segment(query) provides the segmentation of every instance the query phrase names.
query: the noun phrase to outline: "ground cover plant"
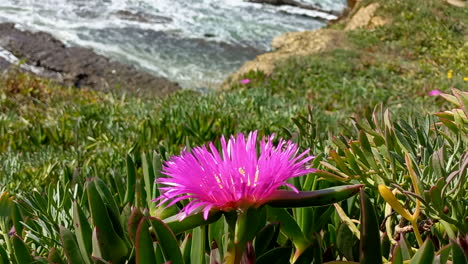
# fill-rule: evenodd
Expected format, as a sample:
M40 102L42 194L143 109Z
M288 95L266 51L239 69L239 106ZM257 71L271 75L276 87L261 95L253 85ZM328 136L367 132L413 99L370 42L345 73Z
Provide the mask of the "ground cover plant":
M283 62L272 77L254 71L244 77L250 81L234 85L231 90L201 94L191 91L182 91L164 98L140 98L124 92L107 94L97 92L64 88L27 74L15 73L2 77L0 87L0 231L0 263L276 263L432 263L466 263L468 247L468 185L466 180L468 167L468 96L466 92L466 27L467 11L439 1L382 1L381 15L391 19L391 23L372 31L360 30L347 33L352 48ZM181 221L178 213L195 200L181 200L171 205L154 202L168 182L163 173L166 162L183 150L195 152L198 147L212 141L219 152L222 148L221 138L258 130L258 139L276 133L271 145L278 146L280 137L298 146L298 155L307 149L316 157L307 161L305 174L285 181L300 192L297 197L289 187L289 199L269 199L257 207L240 210L212 210L191 214ZM240 176L247 175L246 169L234 168ZM255 179L256 168L248 176Z

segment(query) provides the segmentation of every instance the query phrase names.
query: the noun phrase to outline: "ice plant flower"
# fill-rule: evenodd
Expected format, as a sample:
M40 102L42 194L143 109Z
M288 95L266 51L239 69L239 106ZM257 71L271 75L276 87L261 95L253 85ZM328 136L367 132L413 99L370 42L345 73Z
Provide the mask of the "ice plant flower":
M212 142L207 146L195 147L191 152L185 151L179 156L173 157L163 165L162 173L168 176L167 178L160 178L156 181L164 186L160 187L161 195L157 200L162 204L168 202L170 206L182 200L191 199L181 211L180 220L191 214L203 211L204 216L206 220L211 209L227 212L235 210L245 210L252 207L259 207L268 201L270 196L281 186L288 186L297 192L295 188L285 182L290 178L308 174L316 170L306 168L305 164L315 157L307 155L309 150L298 154L298 146L294 143L280 139L277 145L273 145L274 135L264 139L257 144L257 130L248 134L247 138L242 134L231 136L228 141L222 136L221 141L221 154Z
M239 82L242 84L248 84L252 81L249 79L244 79Z
M436 89L437 90L433 90L428 93L429 96L439 96L441 93L441 91L440 91Z

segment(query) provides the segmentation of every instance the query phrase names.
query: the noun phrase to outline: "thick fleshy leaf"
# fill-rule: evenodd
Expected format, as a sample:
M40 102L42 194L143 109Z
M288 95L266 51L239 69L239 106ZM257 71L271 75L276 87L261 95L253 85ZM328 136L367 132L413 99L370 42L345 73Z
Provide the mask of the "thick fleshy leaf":
M120 263L128 254L128 249L125 243L117 233L114 228L114 225L120 225L120 221L118 218L112 222L110 217L116 217L109 215L109 209L105 204L101 195L96 188L95 182L92 180L87 182L86 188L88 197L89 206L91 213L91 217L94 225L93 236L93 256L115 263Z
M266 221L266 209L263 207L259 209L250 208L246 211L238 215L236 226L235 237L234 242L239 246L243 248L246 246L248 241L252 241L255 236L260 229L265 225Z
M260 256L264 253L273 248L275 243L276 243L279 233L280 229L280 224L278 223L270 223L261 229L258 233L255 239L255 251L258 257L259 256Z
M280 222L281 226L280 227L282 233L292 240L292 242L296 248L296 250L294 258L296 259L309 247L310 243L306 238L295 220L284 208L276 208L267 206L267 217L268 221L273 222Z
M137 230L135 239L136 259L136 264L150 264L157 263L156 258L155 251L149 230L149 226L147 218L141 218Z
M173 263L184 263L182 255L176 238L174 234L170 229L163 221L156 218L150 218L150 222L153 229L162 252L164 256L166 262L170 261Z
M73 201L73 221L77 243L81 252L81 254L84 258L85 263L91 263L89 257L92 252L92 230L86 217L81 209L78 205L77 201Z
M53 247L49 251L49 253L47 257L47 263L57 263L57 264L61 263L65 263L62 259L60 251Z
M133 160L131 156L127 155L126 161L127 173L127 177L126 182L127 186L126 187L126 191L124 199L124 203L133 203L135 196L136 173L135 169L135 165Z
M389 238L389 237L386 232L384 232L381 237L381 244L382 256L387 259L388 259L391 249L391 242Z
M20 205L16 202L15 201L12 205L11 218L15 231L16 234L23 234L24 225L21 223L23 221L23 217L20 211Z
M363 184L359 184L355 185L350 185L338 186L319 190L302 192L298 192L283 190L277 190L271 195L267 204L274 207L291 208L299 207L318 206L322 206L332 204L346 199L356 194L362 188Z
M205 262L205 245L206 241L205 236L205 228L204 226L200 226L198 227L193 229L192 234L191 260L190 263L197 263L204 264Z
M190 233L188 233L185 237L180 247L183 257L185 263L190 263L190 258L192 239L192 234Z
M257 264L280 264L289 263L289 259L291 252L292 249L287 247L278 247L280 248L275 248L269 251L258 257L257 258Z
M13 198L9 193L5 192L3 192L0 196L0 219L3 218L8 218L10 217L12 208L13 202L12 203Z
M206 221L204 218L203 213L194 214L185 218L181 221L178 220L176 216L169 218L163 220L168 225L175 235L181 233L199 226L206 225L214 222L218 220L222 216L222 212L218 211L210 212Z
M15 235L12 238L12 243L14 251L14 255L17 263L25 264L32 263L33 263L33 258L27 246L24 242L19 236Z
M107 209L107 213L114 229L121 239L125 239L124 230L122 224L120 220L120 211L114 198L109 188L105 182L99 178L93 178L92 181L101 197L101 198L105 205Z
M384 199L393 209L394 210L402 216L409 221L413 221L413 218L409 211L405 209L392 192L384 185L379 185L378 188L380 193Z
M406 240L405 236L400 236L400 239L398 243L399 247L400 247L403 260L404 261L408 260L412 257L413 253L413 250L412 252L411 248Z
M134 207L128 219L127 228L127 230L130 240L134 242L135 244L136 237L136 233L141 220L144 216L140 209L136 207Z
M345 256L347 260L354 260L353 248L356 240L356 238L346 224L342 223L338 228L336 232L336 245L339 251Z
M153 168L153 164L151 161L151 155L148 155L144 153L142 153L141 158L142 163L143 181L139 184L143 184L146 195L145 194L146 200L146 207L150 208L150 212L154 210L155 204L152 200L154 198L153 193L153 188L155 180L155 176Z
M427 240L426 240L422 247L418 249L418 250L411 260L409 264L417 264L432 263L434 258L435 251L434 246L431 240L429 239Z
M60 227L60 236L64 252L67 258L69 263L78 264L82 264L91 263L86 261L87 257L86 254L84 257L81 253L80 247L78 245L75 235L69 230L64 227Z
M458 243L457 244L454 240L450 240L452 241L452 250L453 264L464 264L468 263L467 259L464 253L462 248L460 247Z
M223 217L221 218L215 222L208 225L208 237L210 242L213 243L213 241L215 241L219 249L220 249L221 259L223 259L223 250L225 245L227 245L227 239L228 239L225 235L225 230L228 226L225 226L225 221Z
M361 207L361 224L360 255L360 264L377 264L382 263L381 248L380 241L379 228L379 224L375 212L374 207L372 203L366 193L361 189L360 193Z
M443 247L438 251L438 255L435 256L435 263L444 264L446 264L450 256L450 254L452 250L452 245L450 244L448 245Z
M399 242L395 248L394 247L392 259L392 264L403 264L403 256L400 243Z
M10 263L7 252L5 250L1 245L0 247L0 263L2 264L6 264Z

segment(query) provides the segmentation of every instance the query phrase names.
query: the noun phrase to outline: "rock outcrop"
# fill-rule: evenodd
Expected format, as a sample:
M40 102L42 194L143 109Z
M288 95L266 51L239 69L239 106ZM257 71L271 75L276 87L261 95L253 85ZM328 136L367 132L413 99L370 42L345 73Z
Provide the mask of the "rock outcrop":
M274 51L257 56L254 60L246 62L237 72L230 77L230 80L238 80L242 75L251 71L262 71L268 75L272 73L275 67L277 62L288 58L292 56L299 56L308 55L338 48L344 48L345 39L343 31L328 29L321 29L314 31L292 32L281 35L272 40L272 47Z
M179 85L164 78L151 75L150 73L138 70L132 66L109 60L108 58L97 54L90 49L81 47L68 47L63 43L47 33L22 31L16 28L14 24L10 23L2 23L0 26L0 47L10 52L15 56L35 68L43 69L43 72L50 77L50 73L56 73L56 79L58 82L68 86L83 87L88 87L94 89L108 91L118 87L128 90L148 94L162 95L180 89ZM40 76L41 73L34 72Z
M345 27L345 31L353 30L363 28L368 28L370 29L381 26L387 23L385 19L379 16L376 16L376 12L380 6L378 3L373 3L369 5L361 8L351 17L351 18Z
M246 62L242 67L228 78L223 85L224 88L228 88L230 83L238 81L243 75L251 71L261 71L268 75L272 74L278 62L282 61L294 56L304 56L328 51L339 48L344 49L349 48L346 39L346 31L362 28L374 28L388 23L388 21L376 15L379 5L375 3L368 6L361 7L358 1L352 0L348 1L349 10L344 13L348 14L340 19L340 23L345 23L344 30L336 30L327 28L319 29L314 31L294 32L283 34L273 39L272 44L272 52L259 55L254 60Z

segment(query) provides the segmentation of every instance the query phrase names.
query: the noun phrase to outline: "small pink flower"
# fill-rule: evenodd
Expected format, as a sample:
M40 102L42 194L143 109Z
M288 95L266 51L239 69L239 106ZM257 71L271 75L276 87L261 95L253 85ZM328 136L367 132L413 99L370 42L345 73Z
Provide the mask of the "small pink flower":
M248 84L252 81L249 79L244 79L239 82L242 84Z
M168 207L182 200L191 199L181 212L180 219L184 218L188 215L202 211L206 220L211 209L221 210L225 212L235 210L261 206L270 200L277 189L281 186L287 186L298 192L294 187L286 182L290 178L301 176L315 171L315 169L306 169L304 165L315 157L307 155L309 150L298 154L298 146L293 142L280 139L277 145L273 145L274 135L264 139L257 144L257 131L248 134L247 138L242 134L231 136L227 143L224 137L221 138L221 154L212 142L207 146L193 148L191 152L184 152L179 156L175 156L164 164L162 173L168 176L167 178L159 178L157 182L166 186L160 188L161 196L155 200L161 204L168 202Z
M439 96L441 93L441 91L440 91L436 89L437 90L433 90L428 93L429 96Z

